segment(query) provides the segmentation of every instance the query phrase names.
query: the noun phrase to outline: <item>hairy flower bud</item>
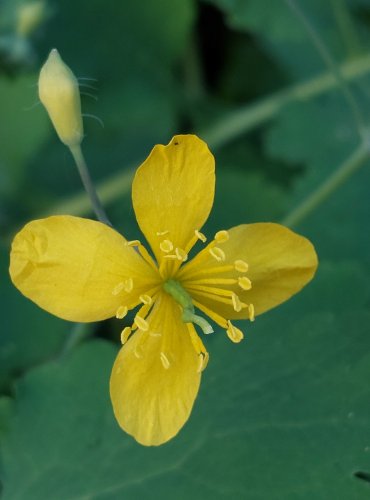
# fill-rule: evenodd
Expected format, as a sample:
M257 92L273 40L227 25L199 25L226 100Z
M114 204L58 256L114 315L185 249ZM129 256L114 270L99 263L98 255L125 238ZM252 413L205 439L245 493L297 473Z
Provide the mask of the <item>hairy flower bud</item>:
M60 139L67 147L72 147L80 144L83 137L83 124L82 120L80 96L78 83L76 78L70 69L62 60L57 50L53 49L50 53L48 58L40 72L38 87L39 87L39 97L46 109Z

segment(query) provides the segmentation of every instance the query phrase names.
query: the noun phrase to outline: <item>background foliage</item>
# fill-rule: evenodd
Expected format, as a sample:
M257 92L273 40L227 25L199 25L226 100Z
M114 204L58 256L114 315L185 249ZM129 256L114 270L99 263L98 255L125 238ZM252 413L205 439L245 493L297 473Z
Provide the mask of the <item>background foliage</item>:
M370 0L301 0L297 2L349 84L355 112L312 39L287 0L213 0L71 1L45 3L43 19L25 37L17 31L17 17L26 0L1 0L0 5L0 305L2 322L0 332L0 497L6 500L98 500L139 498L289 500L362 500L370 496L370 311L369 166L367 162L321 204L293 227L314 242L321 261L316 279L299 296L244 327L246 339L241 345L231 345L220 330L207 339L211 358L192 417L177 438L160 448L143 448L117 428L108 398L108 381L122 323L116 320L88 326L75 325L56 319L29 302L13 288L7 274L9 244L14 233L26 221L52 213L91 215L68 151L60 144L41 106L36 106L38 69L54 46L78 76L96 79L80 89L100 98L83 95L83 111L101 117L104 127L86 117L85 153L112 221L130 240L138 236L129 194L132 171L157 142L166 144L174 133L196 132L207 141L216 155L218 183L214 211L205 231L209 233L243 222L292 220L292 211L334 173L358 147L370 123Z

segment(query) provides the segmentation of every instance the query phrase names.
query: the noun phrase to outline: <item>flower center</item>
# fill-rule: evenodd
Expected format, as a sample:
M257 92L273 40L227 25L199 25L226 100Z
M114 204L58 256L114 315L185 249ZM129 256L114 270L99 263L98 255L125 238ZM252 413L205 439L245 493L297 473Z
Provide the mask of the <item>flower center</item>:
M182 309L182 321L185 323L194 323L200 327L205 334L209 334L213 332L212 326L207 322L207 320L200 316L195 314L195 311L191 296L183 287L179 281L171 279L168 279L163 285L164 290L179 304Z

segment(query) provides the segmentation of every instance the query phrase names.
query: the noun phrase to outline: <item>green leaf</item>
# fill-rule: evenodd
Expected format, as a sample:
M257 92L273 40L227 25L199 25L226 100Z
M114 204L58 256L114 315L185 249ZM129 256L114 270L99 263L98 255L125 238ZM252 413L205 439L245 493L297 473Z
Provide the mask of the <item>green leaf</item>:
M370 447L368 430L370 422L370 396L367 382L370 374L368 327L370 316L364 309L362 300L369 277L367 272L357 264L347 262L339 266L323 265L318 278L305 291L285 305L245 325L246 340L240 345L231 344L221 331L207 338L211 359L203 378L202 388L190 421L174 440L159 448L143 448L118 429L113 417L108 395L108 381L116 349L104 341L87 342L63 358L31 371L16 384L14 418L2 442L3 500L52 498L58 500L84 498L104 500L122 498L222 499L226 498L304 500L335 498L339 500L364 500L368 498L369 484L353 475L359 471L370 473ZM346 283L346 295L337 283ZM338 310L333 314L331 304L338 304Z
M0 120L1 133L0 138L0 163L1 173L0 194L14 191L17 184L21 180L29 161L49 135L50 129L46 114L41 107L32 107L37 101L37 75L32 74L12 80L0 77L0 107L1 111Z
M273 0L247 0L207 0L224 11L230 26L237 30L245 31L256 36L261 44L271 55L290 75L301 78L310 76L322 70L325 65L302 23L285 2L277 2ZM319 0L301 0L296 3L319 36L331 55L336 59L340 60L346 51L351 55L357 54L369 46L370 39L368 33L363 33L359 36L361 25L361 15L356 16L356 10L351 11L345 2L323 2ZM339 20L346 19L345 29Z
M184 52L194 20L194 4L192 0L163 0L159 3L155 0L146 0L142 4L132 0L118 3L113 0L106 0L103 5L99 0L90 0L88 10L85 5L67 0L59 7L58 14L50 23L45 35L45 55L50 49L50 39L78 76L93 76L105 82L113 81L144 72L148 80L159 78L164 68L176 61ZM70 37L66 36L67 31L75 35ZM92 44L95 40L100 42Z
M33 366L57 355L67 341L72 329L71 323L64 322L43 311L25 297L12 285L8 273L9 256L6 249L0 247L0 273L2 277L0 281L0 297L3 314L0 338L0 390L7 388L12 378Z

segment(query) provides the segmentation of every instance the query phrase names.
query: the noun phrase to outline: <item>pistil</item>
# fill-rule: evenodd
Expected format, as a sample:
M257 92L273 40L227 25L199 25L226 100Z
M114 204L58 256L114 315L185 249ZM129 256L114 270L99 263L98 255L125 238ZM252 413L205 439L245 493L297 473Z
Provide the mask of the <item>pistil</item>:
M166 292L173 297L175 301L179 304L182 309L182 321L185 323L193 323L199 326L205 334L209 334L213 332L213 329L206 319L200 316L195 314L195 311L192 299L190 295L183 287L178 281L171 279L164 283L163 287Z

